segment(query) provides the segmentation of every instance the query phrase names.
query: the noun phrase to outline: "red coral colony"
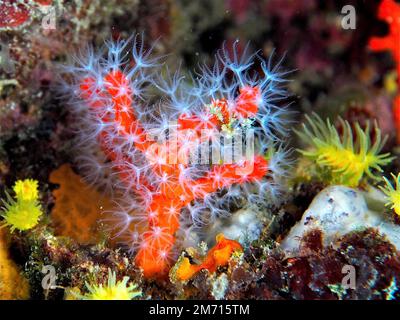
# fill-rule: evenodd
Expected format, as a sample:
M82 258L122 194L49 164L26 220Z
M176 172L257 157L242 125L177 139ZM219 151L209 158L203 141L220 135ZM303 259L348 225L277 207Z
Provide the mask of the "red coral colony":
M195 223L203 219L204 211L208 208L214 217L228 214L224 208L231 199L229 190L225 197L213 197L214 193L225 188L236 192L249 193L249 197L262 200L260 194L267 189L278 192L268 177L278 173L280 164L284 159L284 152L278 151L272 160L266 157L267 152L277 140L273 133L285 124L279 117L280 111L270 103L286 94L278 87L283 80L277 66L271 69L270 63L262 62L263 76L251 78L246 71L253 63L254 55L238 57L236 51L232 61L223 49L217 56L218 61L212 71L204 67L202 76L196 79L196 86L190 87L182 82L183 77L177 74L173 75L169 81L162 79L153 79L151 70L157 66L157 60L144 50L137 35L132 44L128 41L109 42L107 46L108 54L104 60L90 49L85 57L79 59L80 65L70 68L77 80L72 92L79 88L79 97L82 101L74 101L74 105L85 112L81 119L82 143L91 146L98 142L112 170L117 173L121 190L125 194L135 194L133 203L128 205L128 209L114 214L118 236L124 238L132 251L137 251L135 262L143 269L145 277L162 276L168 272L173 249L181 223L181 210L189 206L190 218ZM252 130L259 139L260 146L255 155L220 164L224 159L217 160L207 167L207 162L190 164L193 151L213 143L213 147L223 149L220 155L225 155L232 144L224 144L217 140L220 132L225 133L225 138L232 136L238 131ZM168 96L164 101L153 106L144 106L141 101L145 96L146 85L155 87ZM169 131L169 140L160 142L153 141L151 131L154 127ZM125 49L129 45L133 45L132 62L127 59ZM98 171L103 164L95 163L96 159L90 158L90 164L97 166L90 171ZM256 193L249 191L245 185L258 184ZM229 71L235 77L229 82L225 80ZM240 136L234 147L239 148L242 142ZM84 157L83 166L88 166L88 156ZM164 132L157 132L160 137ZM176 130L172 127L175 122Z

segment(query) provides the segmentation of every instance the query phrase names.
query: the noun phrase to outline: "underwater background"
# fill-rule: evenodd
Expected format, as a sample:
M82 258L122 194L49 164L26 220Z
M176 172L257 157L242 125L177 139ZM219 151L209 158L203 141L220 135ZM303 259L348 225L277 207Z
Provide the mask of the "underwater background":
M292 0L0 0L0 300L60 300L259 299L400 300L399 280L400 274L400 2L395 0L345 1ZM223 155L234 153L231 161L208 154L204 160L197 152L215 145Z

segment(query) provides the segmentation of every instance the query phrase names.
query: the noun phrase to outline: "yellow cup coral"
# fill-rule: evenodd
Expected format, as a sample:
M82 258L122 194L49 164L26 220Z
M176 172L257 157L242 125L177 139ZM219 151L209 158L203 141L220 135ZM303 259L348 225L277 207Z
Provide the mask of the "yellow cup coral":
M355 125L355 135L350 125L347 121L339 119L343 129L342 135L339 134L335 127L329 120L323 121L315 112L312 117L305 116L309 125L303 124L303 132L296 131L300 138L312 146L306 150L298 150L302 155L314 161L318 166L323 167L324 171L329 173L329 182L343 185L351 187L357 187L365 175L373 179L377 179L371 170L382 172L381 166L387 164L393 159L388 153L384 154L379 154L386 140L386 136L382 139L380 129L375 125L375 142L372 144L370 137L370 131L369 124L365 130L361 129L357 122Z
M4 206L0 215L5 220L0 223L4 226L9 226L11 231L17 230L22 231L30 230L37 225L43 212L38 201L38 182L34 180L28 179L26 180L18 180L15 184L13 188L14 189L16 201L8 194L6 194L7 200L3 202Z
M89 292L84 295L78 295L77 298L84 300L131 300L142 295L142 291L137 289L138 286L132 282L128 287L129 277L124 277L122 281L116 281L116 273L109 270L108 276L108 280L106 285L95 283L86 283L86 286Z
M394 210L396 214L400 216L400 174L397 175L397 177L392 173L391 175L393 178L395 182L395 187L393 187L393 186L389 180L385 177L383 177L384 180L386 184L385 186L380 186L379 188L386 194L388 198L388 203L387 201L386 206L390 206L390 208Z
M18 180L15 184L13 188L17 200L22 201L33 201L37 200L39 195L38 192L38 181L36 180L30 179L26 179L24 180Z

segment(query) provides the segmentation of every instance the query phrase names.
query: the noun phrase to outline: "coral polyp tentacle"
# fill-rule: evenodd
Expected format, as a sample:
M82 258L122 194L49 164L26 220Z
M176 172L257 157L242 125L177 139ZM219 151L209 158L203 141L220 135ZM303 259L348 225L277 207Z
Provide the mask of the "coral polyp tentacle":
M69 68L76 80L71 85L71 90L79 93L73 104L81 118L77 122L81 145L85 143L95 147L91 154L80 158L91 161L83 166L89 167L99 159L98 168L105 167L110 168L112 183L127 199L132 199L134 210L122 209L109 219L116 229L116 235L125 239L131 250L136 252L136 262L148 277L167 274L181 225L181 213L183 208L188 207L192 221L205 221L201 214L208 205L213 217L228 215L227 204L231 202L234 196L241 195L256 202L267 201L262 193L265 188L247 188L251 184L262 185L267 184L274 189L279 188L279 183L271 181L271 177L278 177L282 171L276 163L283 163L284 152L277 151L278 161L265 157L265 153L276 142L281 128L286 126L275 103L286 95L283 89L279 68L271 68L271 63L262 62L263 75L249 76L256 54L239 56L235 43L232 58L225 48L216 55L217 61L213 67L205 66L201 68L203 76L192 77L193 85L189 86L178 72L166 79L161 79L153 72L159 60L153 57L136 36L133 40L132 62L126 53L127 41L107 42L105 58L89 49L87 59L80 58L78 67ZM162 104L148 105L144 104L149 87L163 95ZM252 137L243 139L243 132ZM243 149L252 151L243 155ZM232 155L232 149L240 155ZM217 193L225 188L225 193ZM268 162L275 163L272 168Z
M371 170L382 172L381 166L388 164L393 159L388 153L380 154L387 138L385 136L382 140L380 129L375 125L375 141L372 145L370 135L370 127L368 123L364 131L356 122L354 133L349 122L339 119L344 134L340 135L333 124L327 119L325 123L316 113L312 117L306 116L307 124L303 124L303 132L297 131L297 133L304 141L309 143L311 147L304 150L299 150L301 154L310 159L315 161L318 165L324 167L332 176L331 178L334 183L338 183L353 187L357 187L365 176L376 179Z

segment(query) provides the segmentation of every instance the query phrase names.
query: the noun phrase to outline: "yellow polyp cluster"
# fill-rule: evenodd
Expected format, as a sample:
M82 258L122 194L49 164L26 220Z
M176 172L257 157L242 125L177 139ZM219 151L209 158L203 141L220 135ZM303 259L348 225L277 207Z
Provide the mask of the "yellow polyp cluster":
M391 174L391 175L395 182L395 187L393 187L393 186L389 180L385 177L383 177L384 180L386 184L385 186L380 186L380 189L385 193L388 198L388 203L387 201L386 206L390 206L390 208L394 210L397 215L400 216L400 174L397 175L397 177L393 174Z
M116 281L116 273L109 270L108 276L108 280L106 285L94 283L86 283L86 287L89 292L84 295L78 296L79 299L86 300L131 300L142 295L141 290L137 290L137 284L131 283L128 287L129 277L124 277L122 281Z
M373 171L382 171L381 166L387 164L393 159L388 153L384 154L379 154L385 142L387 137L382 138L379 128L375 125L375 142L372 144L370 137L370 131L369 124L364 131L356 122L354 134L349 122L339 119L344 132L340 135L333 124L327 119L325 123L318 115L314 114L310 117L306 116L307 124L303 124L303 132L295 131L304 141L310 144L310 148L306 150L299 150L302 155L312 160L328 174L329 183L345 185L351 187L357 187L365 176L374 179L378 178L374 176Z
M37 200L39 196L38 189L38 181L36 180L30 179L26 179L24 180L18 180L15 184L13 188L13 190L15 193L17 199L21 201L35 201Z
M28 179L24 180L19 180L14 184L13 190L15 193L15 200L8 194L6 194L7 200L2 202L4 203L0 216L5 220L1 222L3 226L9 226L11 231L14 232L14 230L25 231L32 229L37 225L43 212L38 201L39 196L38 189L38 184L37 180Z

